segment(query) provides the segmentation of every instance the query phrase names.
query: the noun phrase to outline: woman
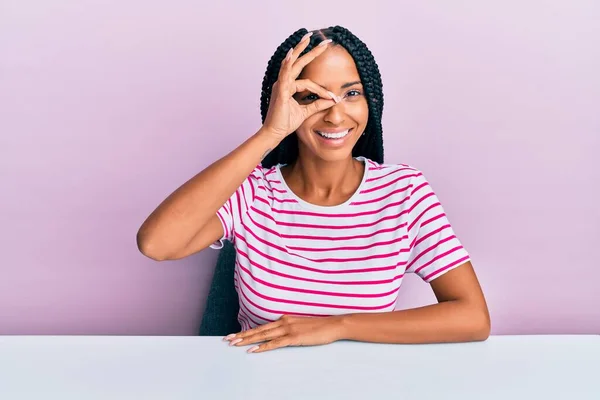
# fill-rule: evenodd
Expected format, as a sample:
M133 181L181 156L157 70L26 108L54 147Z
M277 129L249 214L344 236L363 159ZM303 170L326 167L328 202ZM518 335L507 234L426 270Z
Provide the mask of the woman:
M208 247L221 248L223 239L232 241L236 250L235 286L240 298L239 321L243 329L224 338L235 346L255 345L248 352L261 352L285 346L326 344L340 339L386 343L459 342L485 340L490 332L490 320L486 302L467 253L457 238L433 190L421 172L408 165L383 164L381 115L383 106L382 84L377 65L366 45L345 28L337 27L309 32L302 29L290 36L277 50L268 64L262 88L262 127L239 147L192 178L163 201L137 232L140 252L156 260L180 259ZM439 303L415 309L393 311L403 276L411 271L430 284Z

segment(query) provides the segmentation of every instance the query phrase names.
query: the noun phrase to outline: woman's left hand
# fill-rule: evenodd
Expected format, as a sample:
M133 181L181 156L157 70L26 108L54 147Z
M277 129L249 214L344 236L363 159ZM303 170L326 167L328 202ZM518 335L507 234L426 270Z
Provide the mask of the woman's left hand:
M307 346L328 344L341 339L343 337L341 316L321 317L306 317L285 315L278 320L240 333L229 335L223 339L231 342L230 344L236 346L245 346L261 342L267 342L258 346L254 346L247 351L257 353L289 346Z

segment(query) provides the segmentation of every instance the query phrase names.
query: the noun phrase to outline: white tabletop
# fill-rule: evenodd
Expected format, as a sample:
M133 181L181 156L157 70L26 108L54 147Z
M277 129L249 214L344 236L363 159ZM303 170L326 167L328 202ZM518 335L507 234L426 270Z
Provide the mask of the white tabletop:
M126 400L181 399L282 399L370 399L478 399L545 399L600 399L600 335L542 336L493 336L485 342L454 344L420 345L392 345L351 342L340 342L318 347L287 348L260 354L247 354L244 348L230 347L218 337L170 336L0 336L0 399L12 400L31 399Z

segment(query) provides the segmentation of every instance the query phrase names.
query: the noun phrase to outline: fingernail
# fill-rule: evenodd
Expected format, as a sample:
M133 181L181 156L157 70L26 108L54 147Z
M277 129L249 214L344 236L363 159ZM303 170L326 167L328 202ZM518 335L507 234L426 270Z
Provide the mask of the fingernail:
M242 341L242 339L240 338L238 339L236 339L230 342L231 347L232 346Z
M286 56L286 60L289 60L293 51L293 48L290 48Z
M301 42L305 41L307 39L312 36L313 32L309 32L303 36L301 40Z
M233 339L236 335L235 334L232 334L228 335L222 339L225 341Z
M251 353L252 353L259 349L259 346L255 346L251 348L246 352Z
M327 44L332 42L332 39L328 39L326 40L325 40L319 43L319 46L323 46L327 45Z
M329 91L327 93L330 95L331 99L335 101L337 103L338 103L338 99L336 95L333 93Z

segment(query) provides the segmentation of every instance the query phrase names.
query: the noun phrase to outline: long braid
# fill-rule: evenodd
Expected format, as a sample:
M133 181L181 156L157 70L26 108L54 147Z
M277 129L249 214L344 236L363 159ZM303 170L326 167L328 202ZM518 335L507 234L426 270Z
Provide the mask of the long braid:
M382 90L383 86L378 66L371 52L363 42L344 27L335 26L329 28L315 31L310 39L310 43L301 55L304 55L325 39L332 39L334 45L340 45L345 48L354 60L365 92L369 110L369 115L365 133L359 138L352 151L353 157L362 156L382 164L384 160L383 148L382 125L381 121L384 102ZM268 64L263 81L261 96L261 108L262 122L264 123L268 111L272 88L278 77L281 64L289 49L296 46L308 31L302 28L290 35L277 49ZM263 166L268 168L279 163L284 164L291 164L298 158L298 139L296 133L291 133L275 149L268 154L262 162Z

